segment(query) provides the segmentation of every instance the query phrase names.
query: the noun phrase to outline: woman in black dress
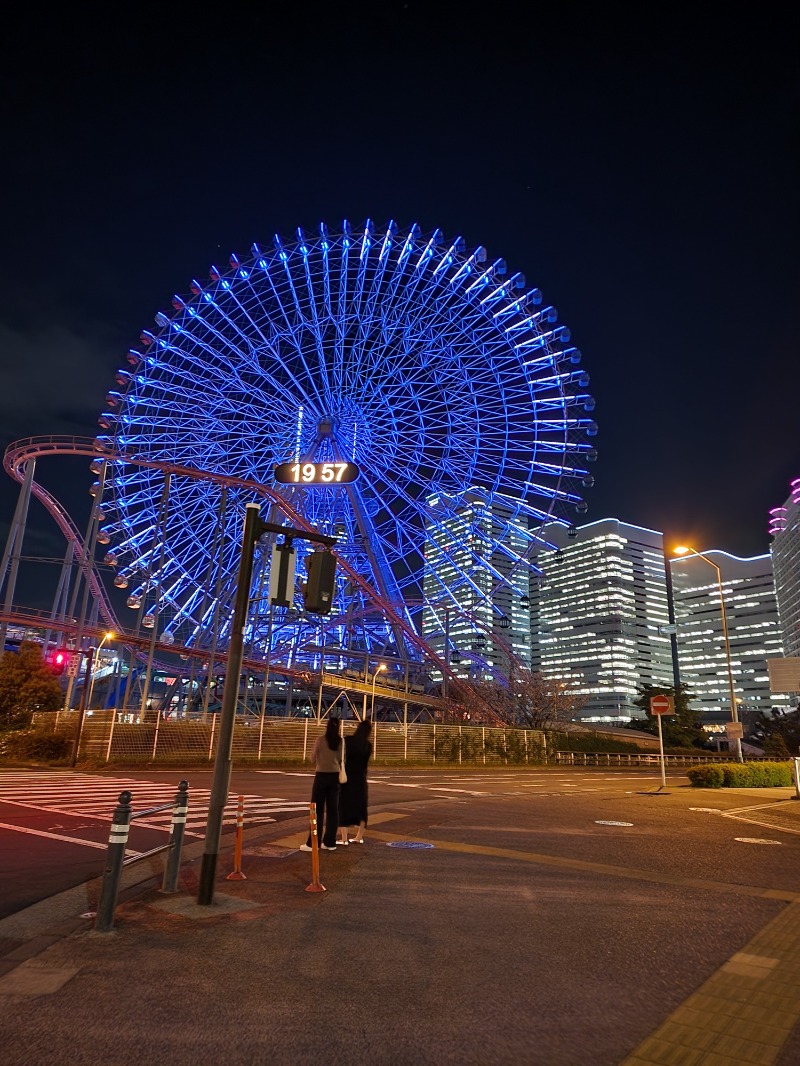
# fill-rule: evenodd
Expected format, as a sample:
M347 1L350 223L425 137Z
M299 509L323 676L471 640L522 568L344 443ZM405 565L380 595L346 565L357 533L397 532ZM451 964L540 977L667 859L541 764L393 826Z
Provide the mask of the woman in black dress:
M340 839L336 840L338 844L356 843L364 844L364 833L368 819L368 795L367 772L368 763L372 753L372 744L369 738L373 727L371 719L366 719L358 724L353 734L345 738L345 762L347 774L347 782L340 787L339 802ZM347 827L357 827L355 835L348 840Z

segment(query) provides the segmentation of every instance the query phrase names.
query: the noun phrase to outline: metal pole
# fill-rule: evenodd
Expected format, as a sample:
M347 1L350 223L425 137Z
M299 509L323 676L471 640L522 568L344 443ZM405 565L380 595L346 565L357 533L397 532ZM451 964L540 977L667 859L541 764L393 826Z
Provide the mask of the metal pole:
M35 459L30 459L26 462L24 479L0 568L0 585L8 577L4 606L4 612L7 616L12 610L16 584L27 518L29 503L35 468ZM4 621L0 625L0 654L4 651L8 623ZM10 559L10 568L7 572Z
M721 572L719 565L698 551L694 553L713 567L716 572L720 604L721 622L728 678L729 696L731 708L731 720L736 724L739 720L736 704L735 689L732 668L730 646L723 586ZM736 753L737 761L743 762L743 757L741 745L741 738L736 736Z
M75 768L78 757L81 738L85 717L87 702L88 689L93 668L96 651L96 647L90 647L88 650L83 689L81 697L70 765Z
M204 851L200 875L197 901L199 905L211 905L214 897L214 883L219 852L224 810L228 795L232 765L232 747L236 704L243 656L244 637L251 587L254 547L261 530L259 504L247 504L237 582L234 611L231 628L227 668L220 719L221 723L210 799Z
M114 914L132 813L130 804L132 793L126 790L119 795L117 807L114 812L110 833L106 865L104 871L101 893L93 929L98 932L110 932L113 928Z
M670 635L670 641L673 671L674 697L678 699L680 684L680 673L677 640L677 630L671 568L671 562L664 548L665 574L669 624L671 628Z
M662 714L657 714L660 757L662 789L666 787L665 765L664 749L662 727Z
M179 873L183 841L188 809L188 781L181 780L174 798L173 811L170 831L171 847L165 867L161 890L166 893L176 892Z

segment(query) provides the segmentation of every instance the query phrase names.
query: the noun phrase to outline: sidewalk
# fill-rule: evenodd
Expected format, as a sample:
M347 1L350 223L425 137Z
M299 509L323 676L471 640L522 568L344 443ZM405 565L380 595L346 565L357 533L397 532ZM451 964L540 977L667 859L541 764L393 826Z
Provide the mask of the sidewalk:
M114 934L93 934L88 919L75 919L75 892L0 923L0 936L23 942L15 965L0 978L0 1036L5 1066L167 1064L377 1064L456 1063L564 1066L770 1062L791 1066L797 1044L779 1045L795 1025L800 993L800 966L791 964L800 942L800 905L762 892L743 897L682 883L611 876L588 863L579 872L555 858L548 865L531 853L464 843L462 831L402 804L375 814L367 844L320 854L325 893L307 893L311 856L296 850L305 835L306 820L253 829L246 838L243 866L247 881L226 881L233 849L222 855L214 906L198 907L194 900L201 844L183 870L181 893L167 897L151 886L120 906ZM730 1031L730 997L718 986L716 999L703 994L703 981L733 980L751 1003L756 986L779 976L782 992L767 988L772 1005L759 1046L774 1050L772 1057L752 1058L752 1041L735 1052L702 1054L691 1042ZM757 956L736 946L764 936ZM399 841L435 844L424 849L387 847ZM677 1036L672 1013L686 1011ZM701 994L701 1008L686 1001Z

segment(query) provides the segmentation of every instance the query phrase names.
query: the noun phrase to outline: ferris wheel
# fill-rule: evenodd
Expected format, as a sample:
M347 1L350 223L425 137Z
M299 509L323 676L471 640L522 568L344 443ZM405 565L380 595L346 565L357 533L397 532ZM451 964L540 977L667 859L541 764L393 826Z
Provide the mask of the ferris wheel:
M158 314L109 394L97 446L112 457L104 474L101 540L130 605L157 622L167 641L204 648L213 637L225 646L244 504L257 499L250 485L264 486L273 519L294 515L335 540L340 566L334 609L324 625L337 630L338 643L418 658L423 610L465 602L484 628L506 593L523 591L539 546L539 527L556 517L570 522L585 509L581 490L592 482L587 465L595 456L588 379L569 334L540 293L481 247L469 252L461 238L447 241L439 230L424 236L416 224L404 233L392 222L380 232L369 220L361 229L302 231L211 269L208 282L192 281L190 296L174 296L170 312ZM255 571L250 642L258 649L277 648L292 625L294 655L312 661L319 652L318 621L281 608L265 628L267 551ZM356 463L358 480L340 484L277 484L275 466ZM141 462L182 467L227 479L175 475L166 491L161 474ZM305 546L296 541L299 579L303 577Z

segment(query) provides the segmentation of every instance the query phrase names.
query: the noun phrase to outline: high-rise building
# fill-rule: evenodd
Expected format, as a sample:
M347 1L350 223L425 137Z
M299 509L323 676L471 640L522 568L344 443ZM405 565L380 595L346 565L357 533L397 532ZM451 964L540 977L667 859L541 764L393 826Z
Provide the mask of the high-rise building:
M483 679L496 676L508 677L510 659L529 668L531 659L530 604L529 595L530 568L524 559L532 537L526 528L515 525L511 509L499 504L481 502L476 495L474 502L461 502L456 510L447 502L427 531L423 585L426 604L436 604L423 609L422 632L430 646L461 676ZM432 510L440 506L439 497L431 497L427 503ZM489 564L476 566L476 558Z
M547 676L563 680L587 701L577 717L585 720L616 721L644 716L642 710L634 705L642 685L673 685L673 668L669 629L669 613L662 533L608 518L571 529L559 523L548 524L540 534L552 543L557 550L542 551L536 561L544 577L531 588L533 643L532 666Z
M723 724L732 718L728 669L728 651L738 716L743 722L761 712L771 713L772 708L788 708L788 697L770 694L767 660L771 655L782 655L783 649L770 555L740 558L716 549L702 553L719 568L719 579L715 568L697 554L688 554L671 561L671 566L681 680L693 694L692 707L700 711L704 725ZM728 649L723 630L720 583L724 600L728 635Z
M795 657L800 656L800 477L791 482L791 494L784 505L771 510L769 532L774 537L771 550L775 587L782 632L785 655Z

